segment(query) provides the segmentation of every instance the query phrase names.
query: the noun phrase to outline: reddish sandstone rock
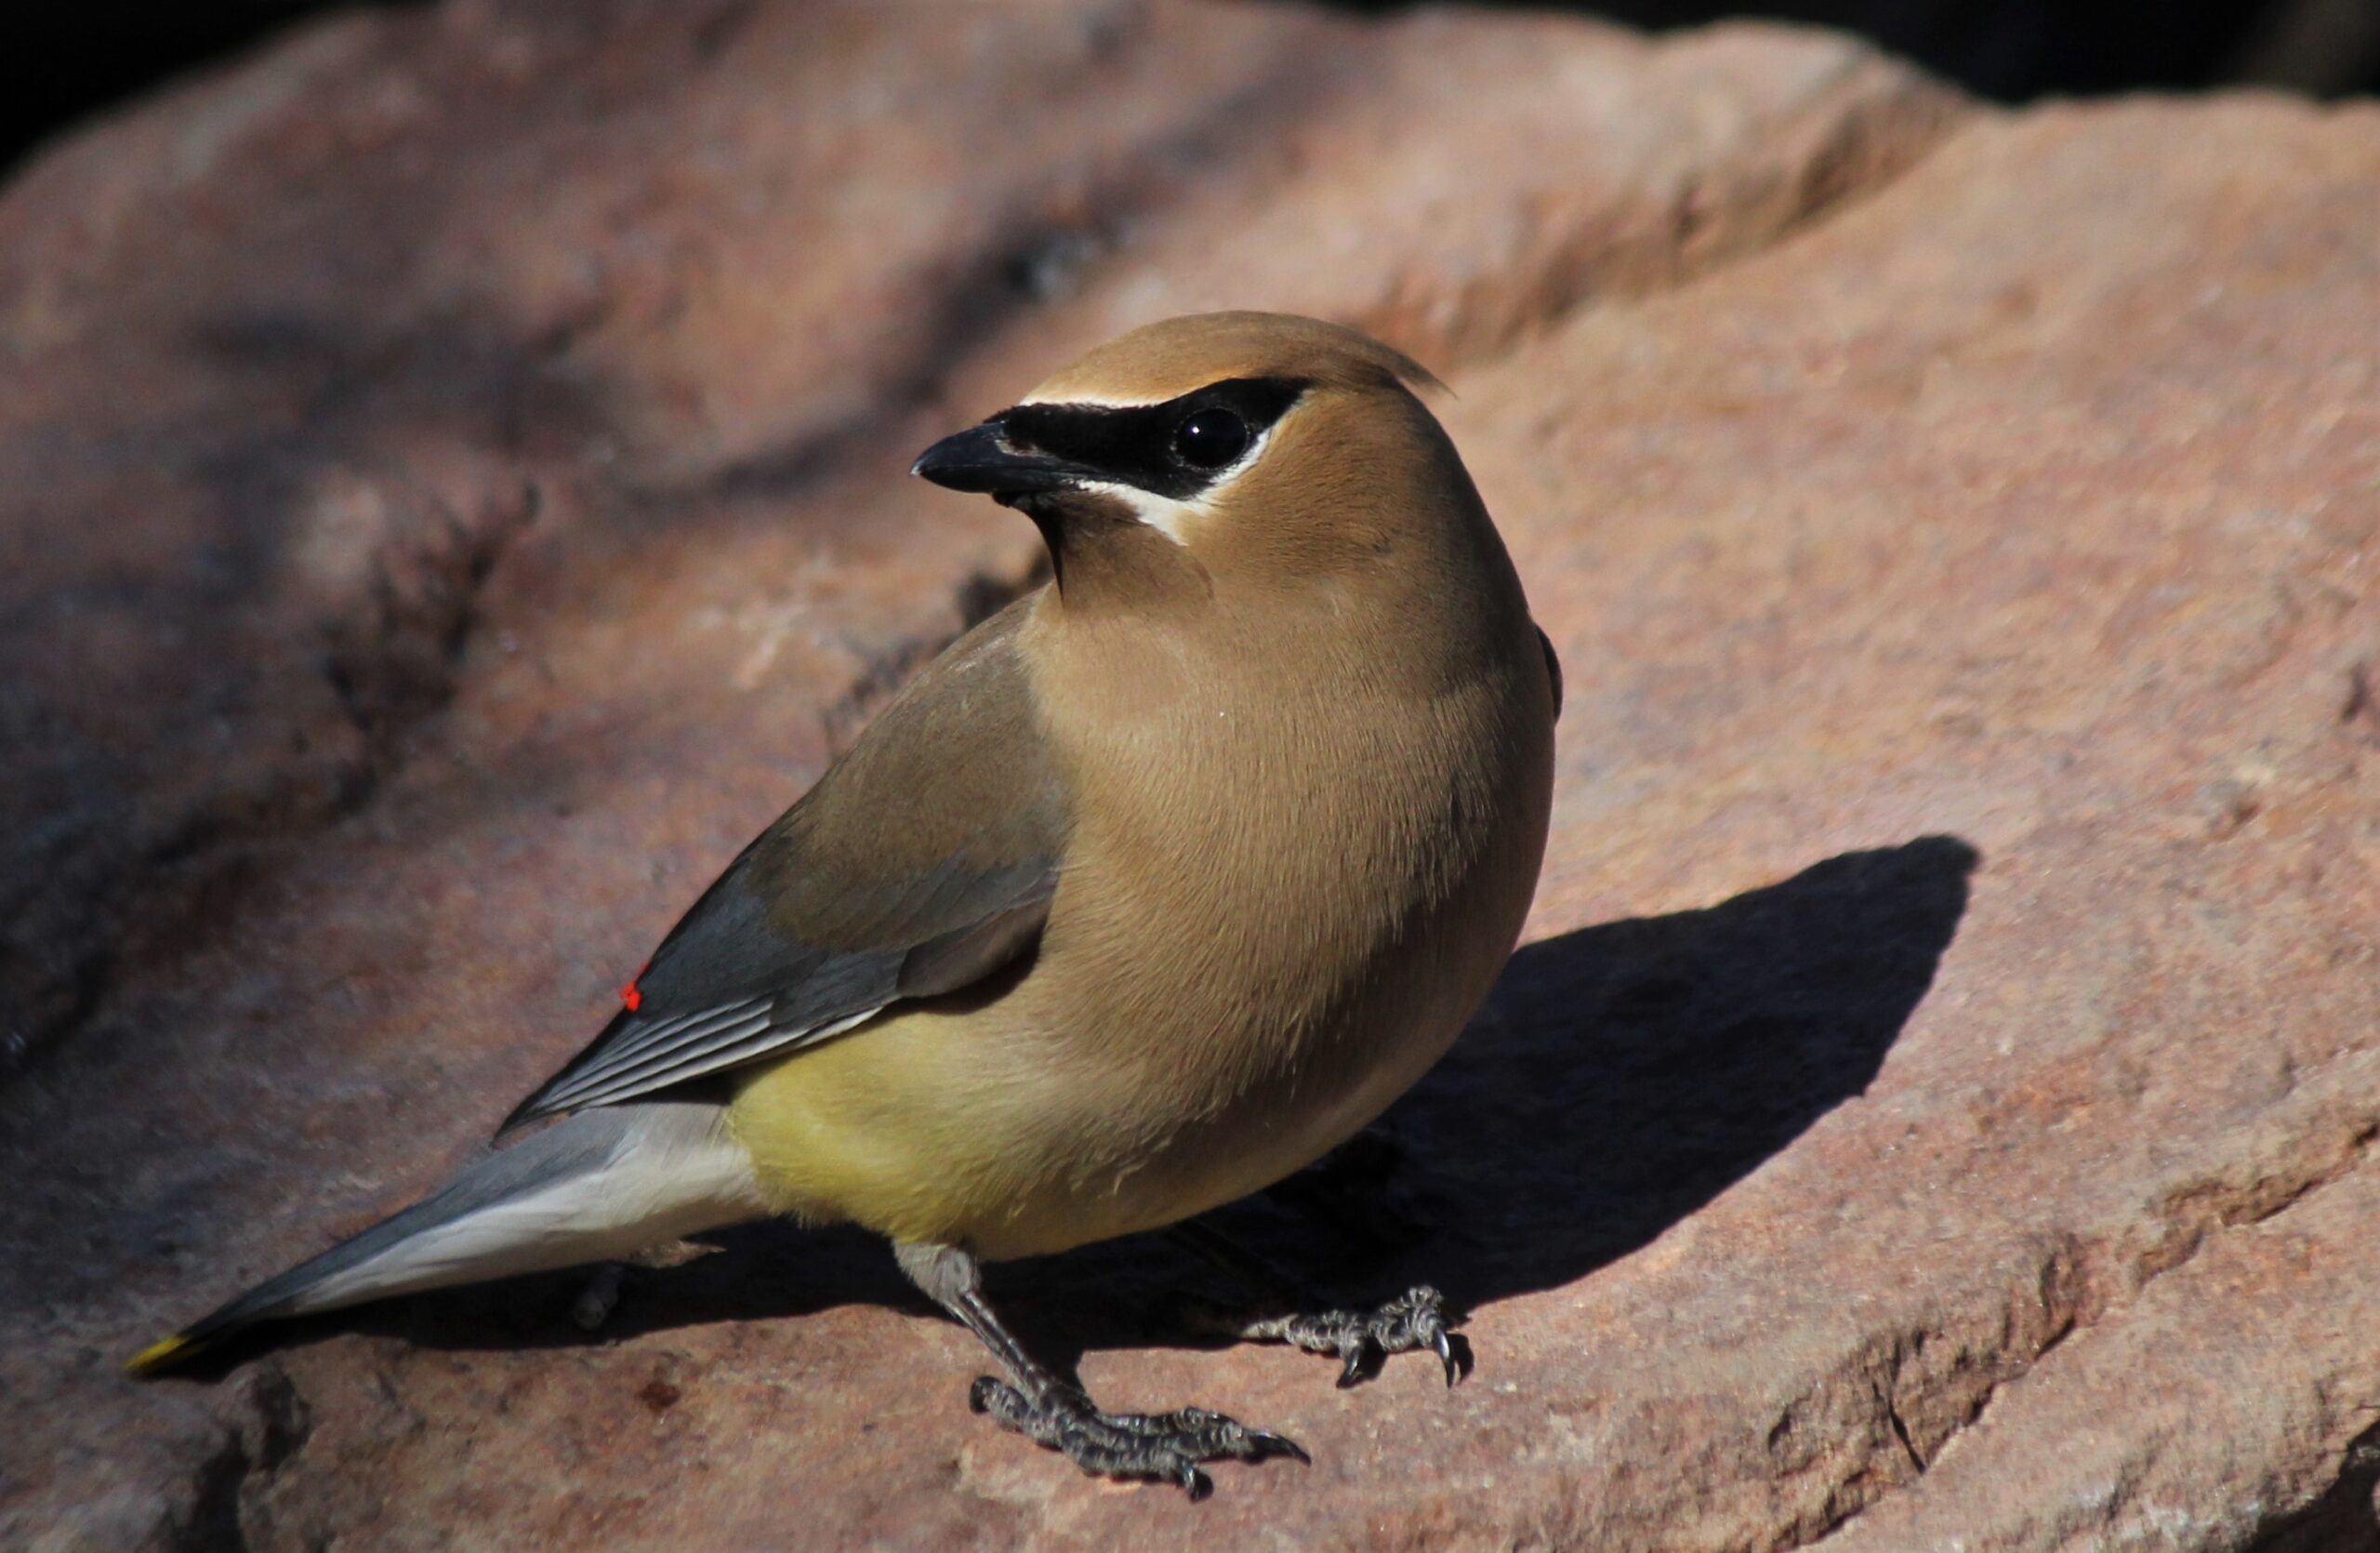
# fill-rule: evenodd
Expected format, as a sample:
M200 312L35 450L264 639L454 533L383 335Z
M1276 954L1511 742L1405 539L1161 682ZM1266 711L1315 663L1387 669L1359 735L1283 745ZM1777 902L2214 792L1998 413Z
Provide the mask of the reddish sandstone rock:
M2068 109L1970 125L1900 181L1821 229L1673 297L1581 316L1554 338L1464 379L1454 418L1571 670L1564 790L1538 930L1678 910L1831 854L1950 833L1980 853L1972 895L1934 982L1863 1089L1632 1260L1507 1308L1630 1360L1573 1393L1595 1431L1575 1453L1577 1540L1698 1548L1803 1541L1846 1520L1853 1547L2243 1547L2329 1491L2380 1405L2369 1344L2369 1238L2348 1231L2379 1110L2379 772L2369 685L2380 642L2380 392L2370 339L2380 263L2380 114L2238 101ZM1924 923L1922 889L1870 896L1872 925L1809 923L1828 950L1766 967L1777 995L1742 997L1724 973L1687 978L1705 1005L1663 1085L1628 1097L1637 1157L1807 1094L1868 1037L1832 1006L1835 957L1906 946ZM2369 1468L2349 1468L2365 1500L2330 1546L2370 1546ZM1665 1438L1691 1468L1651 1473L1640 1441Z
M21 1060L0 1098L12 1192L0 1212L0 1392L42 1421L0 1447L0 1541L72 1546L1158 1546L1991 1548L2350 1546L2372 1536L2366 1142L2380 1126L2376 766L2380 119L2263 100L1979 114L1844 42L1765 29L1643 38L1566 21L1424 13L1385 26L1246 6L641 7L489 1L334 23L64 144L0 193L0 635L11 656L0 885ZM1021 1328L1119 1404L1210 1403L1299 1436L1316 1464L1222 1473L1213 1501L1096 1483L964 1412L973 1340L926 1314L866 1236L751 1228L691 1265L633 1272L605 1334L574 1329L567 1277L395 1303L238 1351L219 1382L132 1385L114 1365L157 1330L427 1187L584 1035L649 940L933 645L1029 574L1024 524L902 479L910 454L1118 326L1223 303L1301 308L1370 325L1448 370L1446 407L1569 670L1555 838L1529 944L1458 1052L1390 1120L1400 1157L1378 1192L1317 1179L1228 1214L1240 1234L1372 1294L1426 1277L1472 1307L1476 1373L1450 1394L1422 1362L1339 1393L1325 1363L1273 1349L1201 1352L1144 1316L1196 1270L1136 1243L995 1274Z

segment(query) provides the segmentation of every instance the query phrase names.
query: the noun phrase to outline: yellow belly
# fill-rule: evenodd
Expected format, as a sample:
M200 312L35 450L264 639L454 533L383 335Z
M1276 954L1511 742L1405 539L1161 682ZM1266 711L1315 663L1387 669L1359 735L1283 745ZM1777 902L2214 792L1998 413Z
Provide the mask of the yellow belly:
M985 1030L982 1016L919 1009L905 1011L751 1074L731 1105L730 1121L773 1207L812 1222L855 1221L902 1241L959 1244L990 1260L1046 1254L1172 1223L1264 1188L1344 1140L1383 1108L1437 1053L1379 1067L1376 1082L1303 1105L1260 1102L1206 1114L1189 1098L1124 1080L1080 1053L1059 1053L1013 1029Z
M1064 1122L1056 1106L1031 1104L1029 1073L984 1074L981 1032L966 1015L911 1007L750 1074L729 1108L730 1126L750 1152L762 1191L779 1210L813 1222L855 1221L905 1242L967 1243L986 1238L1027 1209L1032 1183L1051 1174Z

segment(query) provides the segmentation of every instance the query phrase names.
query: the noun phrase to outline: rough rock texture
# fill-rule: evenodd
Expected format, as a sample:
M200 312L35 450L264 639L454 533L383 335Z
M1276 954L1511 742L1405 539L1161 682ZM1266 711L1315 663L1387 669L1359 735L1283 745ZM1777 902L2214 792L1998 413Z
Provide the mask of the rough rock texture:
M2380 1546L2380 1268L2365 1158L2380 1108L2380 113L2250 99L1984 113L1839 39L1749 28L1646 39L1568 21L1424 13L1385 25L1248 6L450 3L316 29L57 149L0 194L0 733L7 1076L0 1081L0 1543L49 1547L1118 1546L2325 1549ZM1118 1404L1213 1404L1300 1437L1316 1464L1222 1473L1213 1501L1098 1484L965 1413L972 1339L925 1314L865 1236L748 1229L692 1265L634 1271L605 1334L572 1328L568 1277L403 1302L253 1344L205 1382L129 1383L115 1363L158 1330L425 1188L585 1034L654 935L936 643L1030 577L1025 524L902 478L913 451L1127 323L1221 303L1300 308L1369 325L1447 370L1446 407L1569 669L1555 840L1528 945L1458 1054L1390 1119L1395 1142L1226 1215L1241 1234L1371 1295L1428 1277L1472 1308L1476 1374L1450 1395L1421 1361L1340 1393L1320 1360L1197 1349L1145 1312L1201 1276L1157 1245L1123 1244L997 1274L1021 1328Z

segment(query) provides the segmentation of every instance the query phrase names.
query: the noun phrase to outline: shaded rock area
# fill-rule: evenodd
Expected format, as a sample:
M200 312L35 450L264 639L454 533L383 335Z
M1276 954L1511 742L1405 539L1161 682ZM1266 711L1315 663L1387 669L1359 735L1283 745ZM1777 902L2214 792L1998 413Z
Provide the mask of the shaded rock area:
M1727 18L1759 17L1846 30L1975 93L2012 102L2056 95L2259 85L2325 95L2368 92L2380 86L2380 13L2361 0L2182 0L2160 7L2150 26L2134 0L1537 0L1531 10L1577 12L1655 31L1699 26ZM0 105L0 177L40 144L180 74L212 66L302 17L370 6L379 8L420 7L437 0L237 0L234 4L192 6L164 0L104 0L71 9L21 7L0 13L0 54L39 61L40 69L20 71ZM1408 7L1411 0L1323 0L1355 13L1390 13Z
M1567 19L1426 11L1380 23L1292 8L1171 3L953 7L457 0L321 25L55 147L0 192L0 802L7 1066L0 1081L0 1544L49 1547L1427 1546L2322 1549L2373 1546L2380 1303L2368 1149L2380 1118L2380 112L2254 97L1989 113L1842 38L1756 26L1647 38ZM1219 304L1307 310L1376 328L1446 373L1444 405L1568 669L1554 844L1527 942L1474 1030L1361 1154L1223 1215L1242 1236L1361 1296L1431 1279L1469 1307L1475 1373L1451 1394L1418 1361L1341 1393L1326 1362L1274 1349L1201 1350L1151 1312L1204 1274L1138 1241L995 1272L1020 1330L1118 1405L1210 1404L1296 1435L1316 1462L1221 1474L1213 1500L1099 1484L965 1412L974 1341L925 1312L866 1236L754 1227L685 1265L634 1269L602 1334L571 1325L572 1277L455 1292L309 1324L235 1351L200 1379L137 1386L116 1365L157 1332L429 1187L586 1035L656 934L941 641L1033 579L1029 527L903 477L914 451L1130 323Z

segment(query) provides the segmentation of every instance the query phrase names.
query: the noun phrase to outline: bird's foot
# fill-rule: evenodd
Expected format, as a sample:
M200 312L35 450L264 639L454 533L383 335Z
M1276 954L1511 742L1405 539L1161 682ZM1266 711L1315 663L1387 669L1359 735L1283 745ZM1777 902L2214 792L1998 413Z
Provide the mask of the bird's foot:
M1295 1441L1268 1430L1251 1429L1223 1414L1194 1406L1159 1414L1111 1414L1100 1410L1081 1389L1061 1384L1051 1386L1038 1400L1008 1383L987 1375L975 1380L969 1396L971 1410L990 1415L998 1426L1064 1453L1087 1474L1114 1478L1167 1480L1178 1484L1195 1500L1206 1497L1212 1486L1198 1464L1224 1459L1254 1462L1286 1454L1305 1463L1311 1459Z
M1426 1349L1437 1354L1450 1387L1462 1373L1438 1290L1423 1284L1368 1311L1335 1309L1315 1313L1268 1317L1240 1322L1230 1331L1244 1340L1284 1342L1309 1352L1334 1354L1342 1361L1338 1384L1342 1388L1356 1385L1391 1354Z

